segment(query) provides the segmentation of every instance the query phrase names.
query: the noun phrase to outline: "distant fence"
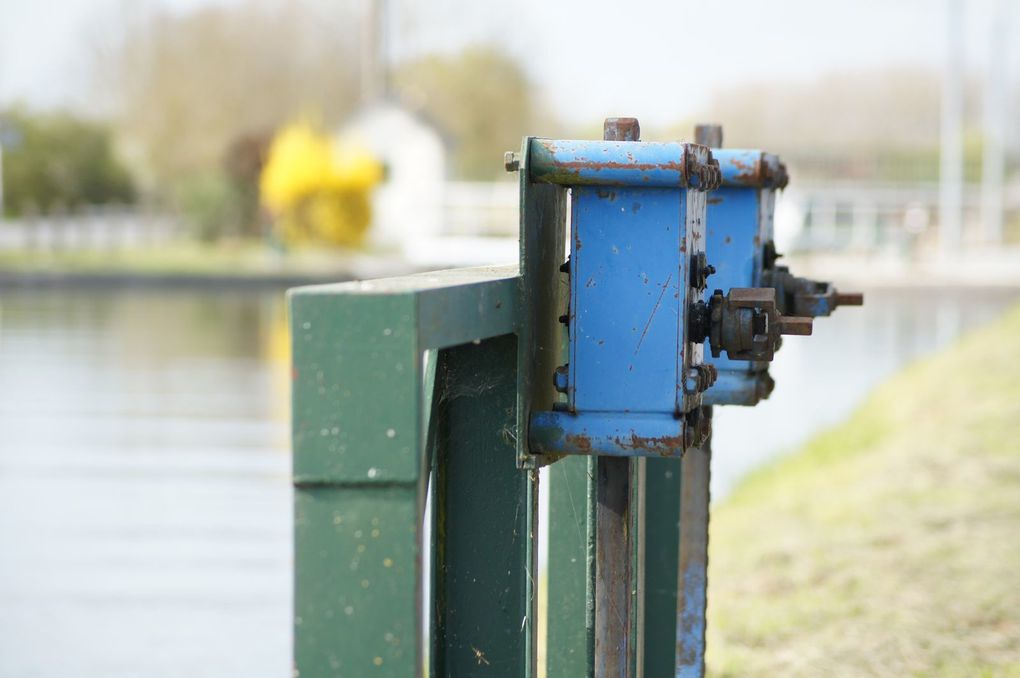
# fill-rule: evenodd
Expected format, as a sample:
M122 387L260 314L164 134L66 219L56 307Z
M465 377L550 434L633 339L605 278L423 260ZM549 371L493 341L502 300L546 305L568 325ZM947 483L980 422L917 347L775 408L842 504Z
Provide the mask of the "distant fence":
M518 183L514 181L494 182L458 182L450 181L444 186L443 207L445 230L448 235L492 236L517 237L519 229L518 218Z
M76 251L89 250L102 251L159 246L187 235L187 225L183 220L171 214L126 206L92 206L73 212L0 220L0 251Z
M908 255L936 244L939 194L937 184L804 183L790 188L779 195L775 217L778 245L785 251L849 251L868 253L888 251ZM186 221L169 213L124 206L99 206L72 213L0 221L0 250L108 250L155 246L191 236ZM516 182L469 182L453 181L445 183L441 205L444 236L518 237L518 187ZM965 187L963 244L981 244L982 230L978 185ZM1020 221L1020 186L1011 186L1004 195L1005 223Z
M870 252L886 250L908 251L935 245L938 237L939 191L937 183L897 184L826 183L814 185L808 184L787 189L781 196L777 205L776 222L777 234L787 240L785 249L805 251L847 251ZM978 184L965 187L963 209L963 245L985 244ZM1003 199L1006 224L1020 217L1020 189L1007 190Z
M783 251L852 251L866 253L890 251L905 255L935 244L938 234L939 191L937 183L892 184L830 183L803 183L790 188L779 194L776 213L776 234ZM446 187L443 205L447 234L517 237L518 186L511 182L449 182ZM966 246L983 243L982 217L979 202L980 186L965 186L963 242ZM1020 219L1020 187L1012 187L1004 196L1005 223Z

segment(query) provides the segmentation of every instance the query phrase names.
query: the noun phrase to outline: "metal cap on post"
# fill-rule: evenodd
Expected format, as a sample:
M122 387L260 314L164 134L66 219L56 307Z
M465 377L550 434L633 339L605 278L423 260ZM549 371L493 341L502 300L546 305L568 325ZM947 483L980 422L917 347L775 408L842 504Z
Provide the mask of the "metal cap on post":
M723 133L722 126L718 124L698 124L695 128L695 143L714 148L721 148L723 143Z
M621 117L617 118L606 118L604 122L604 141L640 141L640 127L639 122L636 118L626 117Z

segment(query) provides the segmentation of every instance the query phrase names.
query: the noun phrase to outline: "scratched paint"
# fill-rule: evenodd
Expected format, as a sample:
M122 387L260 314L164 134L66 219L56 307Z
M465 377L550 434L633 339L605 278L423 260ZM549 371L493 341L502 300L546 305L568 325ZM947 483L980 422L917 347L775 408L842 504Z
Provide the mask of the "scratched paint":
M678 255L684 233L677 215L686 213L685 191L619 187L611 194L597 187L576 187L572 198L572 223L574 227L572 248L569 380L570 405L573 411L673 412L678 378L674 357L681 340L682 298L687 277L686 261ZM642 207L636 212L631 207L636 203Z

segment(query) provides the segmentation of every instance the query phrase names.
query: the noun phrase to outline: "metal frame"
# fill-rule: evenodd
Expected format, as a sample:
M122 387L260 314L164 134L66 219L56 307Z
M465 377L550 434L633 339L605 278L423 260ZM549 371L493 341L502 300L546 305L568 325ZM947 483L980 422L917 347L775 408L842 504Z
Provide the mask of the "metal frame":
M295 511L295 668L303 676L363 675L404 676L423 675L422 528L430 456L426 433L443 470L436 476L434 554L438 559L433 594L448 613L433 615L432 667L457 675L456 667L500 665L500 675L533 676L535 671L534 523L536 519L537 475L519 471L513 461L518 279L514 267L470 269L367 282L301 288L290 294L293 347L293 420ZM478 492L449 492L449 487L483 463L486 479L476 484ZM484 533L468 531L469 517L485 514L493 521ZM437 366L427 370L422 358L426 350L438 350ZM500 562L493 561L493 552L508 554Z
M421 676L460 675L536 676L537 670L536 556L538 467L549 464L548 676L701 676L704 664L711 409L702 406L702 392L714 382L702 365L701 341L734 355L772 357L781 331L803 332L805 319L784 318L780 311L807 307L821 313L854 300L769 268L762 238L771 235L771 194L763 180L778 162L757 151L720 151L723 175L744 193L714 194L736 211L717 218L738 229L739 248L713 244L714 213L705 216L705 194L720 174L706 145L640 143L635 119L610 119L603 142L525 140L520 153L507 154L507 169L520 170L521 244L519 267L464 269L399 278L301 288L291 293L295 515L294 668L303 678L334 675ZM717 360L738 378L732 387L720 382L711 403L751 402L747 384L760 379L760 364ZM431 610L422 609L425 496L432 497ZM711 287L740 288L771 284L762 271L774 270L773 289L736 289L701 302L710 260L718 261ZM568 263L564 264L569 203L573 230ZM642 258L617 258L619 248L642 250ZM422 643L429 618L429 652Z

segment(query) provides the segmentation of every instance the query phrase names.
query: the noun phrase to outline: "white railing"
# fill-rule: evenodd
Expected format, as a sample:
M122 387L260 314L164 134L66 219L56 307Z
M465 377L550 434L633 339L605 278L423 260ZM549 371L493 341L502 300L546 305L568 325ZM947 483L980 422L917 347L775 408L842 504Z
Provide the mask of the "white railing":
M863 253L884 251L913 254L926 250L934 250L938 240L939 193L937 184L905 184L828 183L793 185L778 198L776 214L776 233L781 248L790 251L850 251ZM997 247L1000 243L987 242L984 235L980 202L980 187L976 184L965 187L963 210L963 244L968 247ZM1004 209L1007 223L1020 214L1020 186L1013 186L1005 194Z
M882 253L912 254L933 248L938 236L938 184L920 184L806 183L791 185L777 199L776 218L777 244L782 251ZM170 241L192 237L184 220L167 213L158 213L134 207L93 207L73 214L44 216L0 221L0 250L110 250L133 247L157 246ZM450 182L445 183L440 209L443 228L439 238L516 239L518 231L518 184L512 181L490 182ZM965 246L989 245L983 242L978 185L966 187L964 206L964 242ZM1020 217L1020 185L1014 184L1005 193L1006 224Z
M0 250L36 250L41 251L86 250L105 251L130 248L155 247L187 236L187 227L183 220L165 212L154 212L131 206L91 206L71 213L53 214L0 220Z

